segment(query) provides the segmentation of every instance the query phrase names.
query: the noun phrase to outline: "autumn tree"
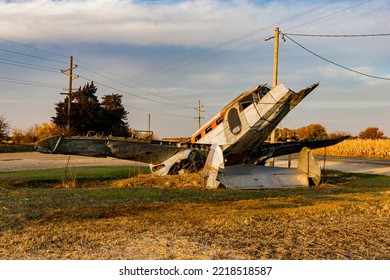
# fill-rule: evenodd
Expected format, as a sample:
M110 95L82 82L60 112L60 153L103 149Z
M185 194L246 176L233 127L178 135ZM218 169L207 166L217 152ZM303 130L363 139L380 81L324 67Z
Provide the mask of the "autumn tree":
M276 133L278 141L283 141L294 140L296 137L296 133L294 129L284 128L280 129L277 129Z
M50 122L45 122L40 125L36 125L33 127L33 131L34 135L37 140L38 141L52 136L59 135L63 135L66 133L65 129L57 126L54 123Z
M318 124L310 124L310 125L303 127L300 128L296 130L296 134L299 140L310 139L320 139L327 138L327 134L326 130L322 125Z
M358 134L358 138L363 139L383 139L384 137L384 133L377 127L369 127L362 131Z

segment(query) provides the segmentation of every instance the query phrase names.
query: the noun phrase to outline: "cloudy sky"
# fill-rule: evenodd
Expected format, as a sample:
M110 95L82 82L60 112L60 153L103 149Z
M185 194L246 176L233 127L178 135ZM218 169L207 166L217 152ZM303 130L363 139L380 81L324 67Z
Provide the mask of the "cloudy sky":
M69 57L73 56L78 68L73 71L80 76L73 81L75 89L93 80L98 89L97 96L119 92L129 114L128 119L131 127L142 130L148 127L148 114L151 114L151 127L159 137L190 136L197 128L196 109L199 99L204 108L203 123L239 94L258 84L272 83L273 52L274 40L263 40L273 35L276 25L286 36L280 38L279 82L296 91L318 81L321 85L290 113L278 127L296 128L313 123L320 123L330 132L342 131L354 135L370 126L377 126L390 137L390 36L384 35L390 33L390 0L340 0L326 1L290 0L286 1L236 0L149 1L113 0L0 0L0 114L4 115L14 128L27 129L33 125L49 121L54 114L55 103L63 100L64 96L59 94L68 86L68 77L60 72L69 67ZM383 34L382 36L362 37L339 37L299 36L291 34L306 35L362 35Z

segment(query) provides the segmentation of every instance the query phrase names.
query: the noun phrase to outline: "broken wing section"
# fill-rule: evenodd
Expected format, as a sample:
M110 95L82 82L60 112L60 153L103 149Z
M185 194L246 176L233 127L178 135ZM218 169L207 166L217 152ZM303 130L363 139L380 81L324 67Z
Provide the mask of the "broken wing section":
M38 152L45 153L71 155L76 155L94 157L110 157L141 162L151 164L158 164L173 156L177 153L186 149L179 144L175 145L165 145L161 142L157 143L145 142L128 139L91 138L83 137L73 137L55 136L43 140L37 143L36 148Z
M334 145L343 141L350 136L342 136L344 137L339 137L323 139L308 139L300 141L285 142L273 143L264 143L252 151L252 152L246 160L248 162L256 164L264 165L267 160L272 157L276 157L296 153L298 153L305 147L312 149L320 148Z

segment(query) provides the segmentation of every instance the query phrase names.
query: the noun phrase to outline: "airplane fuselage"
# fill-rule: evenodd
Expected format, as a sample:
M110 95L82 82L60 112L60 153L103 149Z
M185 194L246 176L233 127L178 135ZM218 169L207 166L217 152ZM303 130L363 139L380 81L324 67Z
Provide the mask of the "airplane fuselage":
M272 89L266 87L258 86L242 94L221 110L216 116L194 133L190 140L194 143L209 144L217 144L221 146L226 164L234 164L241 161L254 149L266 141L270 134L287 114L308 94L319 84L312 85L307 88L296 93L287 88L282 83Z

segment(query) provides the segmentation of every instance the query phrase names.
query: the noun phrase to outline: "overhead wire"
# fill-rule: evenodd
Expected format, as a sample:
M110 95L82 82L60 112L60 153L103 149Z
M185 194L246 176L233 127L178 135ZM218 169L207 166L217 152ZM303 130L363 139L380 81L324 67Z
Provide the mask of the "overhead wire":
M139 87L133 86L115 79L113 79L105 75L99 73L95 71L85 67L81 65L78 65L78 67L92 73L111 81L129 88L134 89L138 91L164 99L171 100L169 101L173 101L177 104L178 100L179 99L171 97L167 96L163 96L146 90ZM144 97L134 94L131 95L136 96L141 98L145 98ZM181 101L181 103L185 103L193 105L192 103L186 102ZM159 102L155 100L153 100L156 102Z
M291 37L284 33L281 33L283 36L287 38L294 43L306 51L315 56L329 63L344 69L358 74L361 75L372 78L377 79L390 81L390 78L382 77L369 74L347 67L335 62L328 59L312 51L305 47L301 44L291 38Z
M182 62L187 61L184 65L192 64L200 59L197 57L200 57L206 53L210 52L235 43L263 32L268 29L273 27L299 18L308 14L316 11L326 7L340 1L341 0L332 0L320 5L295 15L279 21L260 28L248 33L242 35L221 43L186 56L179 58L168 63L159 65L153 67L153 70L145 71L139 73L132 76L142 79L154 75L163 73L172 70L171 67L178 68L183 66L175 64L179 63L184 63ZM212 56L219 55L216 54Z
M81 78L90 82L92 82L95 84L97 84L110 89L114 90L114 91L129 95L133 96L149 101L157 103L162 103L166 105L173 106L177 106L177 104L168 103L151 99L147 97L134 94L124 90L116 88L111 86L94 80L90 78L86 77L82 75L79 75L79 78ZM137 107L134 107L134 108L142 111L146 111L147 110L143 110ZM182 115L185 117L188 117L186 116Z
M61 70L53 67L48 67L40 65L22 62L16 61L15 60L3 59L0 58L0 63L10 65L19 67L26 68L43 71L57 73Z
M0 76L0 81L3 82L16 84L21 85L26 85L42 87L55 88L57 89L61 87L61 86L53 84L48 83L44 83L32 81L20 79L16 79L8 77L4 77Z
M289 33L284 33L284 32L281 34L286 35L294 36L307 37L315 37L334 38L346 38L365 37L377 37L390 36L390 33L386 33L368 34L309 34Z
M372 0L367 0L367 1L350 6L343 9L329 14L315 19L304 23L293 27L291 28L286 29L286 31L292 30L303 26L306 26L315 22L334 16L338 14L346 11L360 6L366 4L370 2L372 2Z
M3 38L0 38L0 40L10 43L14 44L28 48L35 50L36 50L50 54L52 54L64 58L68 56L66 56L62 54L55 52L40 48L25 44L11 40Z
M360 18L365 15L375 12L381 11L385 9L385 8L390 6L390 4L384 6L382 6L378 8L362 13L359 14L342 20L337 22L320 27L310 31L307 33L311 32L315 32L319 30L327 28L331 26L337 25L343 23L347 21L349 21L355 18Z
M58 63L64 63L64 61L61 61L48 58L34 55L24 53L16 51L9 50L2 48L0 48L0 51L11 53L24 56L38 59L43 60L50 61Z

